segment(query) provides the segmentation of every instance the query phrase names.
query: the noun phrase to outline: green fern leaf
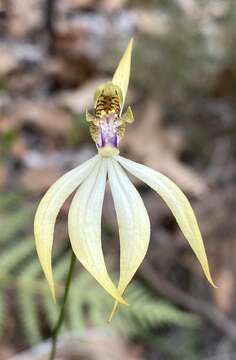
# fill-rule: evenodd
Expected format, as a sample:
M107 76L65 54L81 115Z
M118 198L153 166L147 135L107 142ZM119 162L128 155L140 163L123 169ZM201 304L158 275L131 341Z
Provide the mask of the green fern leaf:
M19 287L18 291L19 309L19 315L22 321L23 329L28 340L31 345L38 343L42 339L41 334L40 328L39 311L37 307L38 303L34 295L35 295L34 289L22 280Z

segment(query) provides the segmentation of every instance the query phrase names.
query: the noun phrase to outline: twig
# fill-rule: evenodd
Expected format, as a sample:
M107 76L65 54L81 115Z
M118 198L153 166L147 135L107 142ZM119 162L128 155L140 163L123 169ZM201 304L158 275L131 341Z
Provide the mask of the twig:
M48 47L50 52L53 52L55 48L55 43L54 45L55 37L54 21L55 15L55 11L56 1L54 0L46 0L45 7L45 27L48 34L49 41L49 45Z
M175 287L167 280L160 277L153 268L150 264L145 263L139 271L139 275L154 290L159 293L167 297L177 304L183 306L191 311L196 313L204 317L220 330L232 341L236 344L236 324L232 321L215 307L214 306L203 301L195 298Z

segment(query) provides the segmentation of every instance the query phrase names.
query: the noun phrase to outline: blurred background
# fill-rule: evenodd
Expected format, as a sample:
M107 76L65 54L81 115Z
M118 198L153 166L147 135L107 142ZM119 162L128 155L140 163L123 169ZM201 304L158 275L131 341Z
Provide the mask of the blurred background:
M97 151L90 137L84 114L86 107L92 111L92 97L97 86L110 78L130 37L134 36L135 42L131 80L127 102L133 109L136 123L127 127L126 135L120 147L123 155L161 171L175 181L187 194L195 210L202 231L213 276L218 288L214 289L208 285L194 256L175 223L173 216L156 194L137 181L135 183L143 198L151 218L152 234L148 255L125 295L131 307L121 308L111 325L107 320L113 301L78 263L69 298L58 359L63 360L181 360L236 360L236 303L235 299L236 209L236 117L236 5L235 0L110 0L0 0L0 334L0 359L25 360L47 358L48 338L57 318L58 307L53 304L36 256L32 229L33 217L40 198L52 183L64 173L92 156ZM66 225L69 202L66 202L59 216L56 231L53 261L59 299L63 292L64 281L69 265L69 245ZM109 188L107 189L103 220L103 242L109 269L116 279L119 266L119 243L114 210Z

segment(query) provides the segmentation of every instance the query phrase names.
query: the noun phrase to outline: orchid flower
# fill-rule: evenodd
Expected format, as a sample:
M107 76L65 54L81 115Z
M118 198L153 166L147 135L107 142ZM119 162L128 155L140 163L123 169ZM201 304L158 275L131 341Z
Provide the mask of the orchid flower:
M130 106L123 115L123 108L129 82L132 50L132 40L131 40L119 64L111 82L102 85L96 90L94 98L94 115L86 111L86 118L89 124L90 132L98 150L98 154L86 162L67 173L54 183L42 198L36 213L34 227L37 252L54 300L55 292L51 261L51 257L55 224L57 216L65 200L76 190L69 210L68 221L68 231L72 248L76 256L84 267L115 300L112 317L118 304L126 304L123 294L144 258L148 248L150 237L150 224L149 217L141 197L136 189L126 174L128 172L141 180L160 195L173 214L183 234L196 256L209 283L214 286L210 271L202 237L192 208L186 197L173 181L162 174L148 167L119 156L119 144L125 132L126 123L132 123L134 119ZM120 276L118 286L113 283L107 271L102 248L101 237L101 216L107 178L109 183L114 202L119 230L120 244Z

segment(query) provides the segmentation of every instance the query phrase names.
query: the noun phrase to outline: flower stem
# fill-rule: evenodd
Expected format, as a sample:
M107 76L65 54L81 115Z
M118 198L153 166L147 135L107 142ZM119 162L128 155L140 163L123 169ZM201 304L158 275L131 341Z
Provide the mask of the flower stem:
M55 359L57 343L59 332L62 324L64 320L65 311L66 303L68 298L72 277L73 271L75 263L76 258L72 250L71 251L71 258L70 265L66 281L65 288L63 296L61 305L60 312L57 322L54 329L52 333L52 343L50 355L48 360L53 360Z

